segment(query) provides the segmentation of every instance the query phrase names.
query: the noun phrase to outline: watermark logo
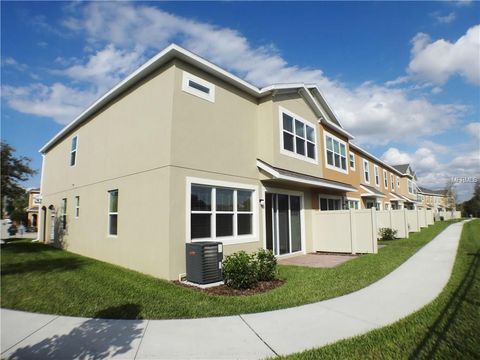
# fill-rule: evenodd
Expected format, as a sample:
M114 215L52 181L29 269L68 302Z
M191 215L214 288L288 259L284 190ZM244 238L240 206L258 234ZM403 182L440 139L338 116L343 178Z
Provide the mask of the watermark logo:
M473 176L466 176L462 177L452 177L452 181L455 183L476 183L478 182L478 178Z

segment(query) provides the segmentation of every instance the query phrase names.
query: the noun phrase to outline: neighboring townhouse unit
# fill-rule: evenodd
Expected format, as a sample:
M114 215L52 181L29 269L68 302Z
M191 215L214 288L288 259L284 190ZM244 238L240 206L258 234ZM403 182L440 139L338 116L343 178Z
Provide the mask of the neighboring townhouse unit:
M197 241L222 241L225 255L240 250L270 249L279 256L316 251L312 237L312 212L360 208L397 209L413 201L405 184L416 179L414 174L389 166L351 142L353 136L345 130L315 85L283 84L258 88L177 45L171 45L149 61L90 106L43 147L42 198L40 240L60 242L71 251L167 279L176 279L185 272L185 243Z
M455 206L449 198L446 190L432 190L422 187L418 187L419 200L424 208L434 210L435 213L447 211L455 210Z
M40 192L40 188L32 188L27 190L28 198L28 205L26 209L27 215L27 227L37 228L38 224L38 219L39 207L41 203Z

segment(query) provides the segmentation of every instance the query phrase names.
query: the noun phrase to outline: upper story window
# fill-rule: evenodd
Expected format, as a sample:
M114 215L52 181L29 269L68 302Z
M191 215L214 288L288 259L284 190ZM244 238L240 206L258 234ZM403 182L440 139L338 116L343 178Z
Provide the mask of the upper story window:
M384 187L386 189L388 189L388 180L387 171L385 170L383 170Z
M394 175L392 174L390 175L391 187L392 191L396 190L395 189L395 186Z
M76 196L75 199L75 218L78 218L80 213L80 196Z
M355 154L351 152L349 152L349 159L350 169L354 171L355 171Z
M374 165L375 184L376 186L380 186L380 180L379 167L376 165Z
M414 193L413 188L413 184L411 180L406 181L408 182L408 191L411 195L412 194Z
M211 102L215 102L215 85L185 71L183 73L182 90L186 92L206 100Z
M400 179L397 175L397 188L400 189Z
M367 160L363 159L363 164L364 180L367 184L368 183L370 182L369 171L369 162Z
M65 230L67 225L67 198L63 198L62 201L62 205L61 209L62 213L61 212L62 229Z
M282 131L281 140L281 151L285 154L313 162L316 162L316 131L314 126L301 118L281 108L280 113Z
M71 145L70 160L70 166L75 166L76 162L76 157L78 145L78 136L74 136L71 141Z
M348 173L347 165L346 150L346 143L334 136L326 132L325 133L325 140L326 162L326 167L332 169L336 170L341 172Z

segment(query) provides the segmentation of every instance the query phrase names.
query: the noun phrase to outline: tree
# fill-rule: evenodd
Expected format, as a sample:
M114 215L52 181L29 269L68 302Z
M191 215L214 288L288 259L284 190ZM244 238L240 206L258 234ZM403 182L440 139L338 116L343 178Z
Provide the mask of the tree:
M464 212L463 216L467 216L471 215L476 217L480 217L480 183L476 182L474 189L474 194L471 199L463 203L463 212Z
M5 209L7 205L10 209L14 200L21 197L25 194L25 189L18 183L27 180L37 172L30 167L30 159L23 156L19 157L15 155L16 149L5 142L0 143L1 169L0 177L1 185L1 210Z
M453 209L454 210L456 209L457 197L455 186L455 182L451 178L447 183L445 189L445 194L447 198L447 206Z

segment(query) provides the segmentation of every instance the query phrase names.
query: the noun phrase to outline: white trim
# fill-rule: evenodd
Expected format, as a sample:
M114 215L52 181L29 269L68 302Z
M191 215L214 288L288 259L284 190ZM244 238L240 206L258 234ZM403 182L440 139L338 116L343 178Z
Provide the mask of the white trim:
M249 184L224 181L192 177L186 177L186 210L185 214L186 218L186 234L185 241L186 243L204 241L220 241L225 245L229 245L255 242L259 241L258 230L258 219L259 213L258 209L259 205L258 196L258 186ZM212 207L211 211L212 215L211 220L211 229L212 233L210 238L205 238L191 239L191 186L196 184L207 186L214 188L217 187L228 188L234 190L247 190L252 191L251 208L252 208L251 212L245 212L252 214L252 234L221 237L216 237L215 234L214 217L216 213L215 204L215 191L212 191ZM237 213L235 197L234 195L234 213ZM238 231L234 228L234 234ZM235 219L233 226L236 225Z
M362 164L363 178L364 182L370 184L371 177L370 174L369 161L363 158L362 159ZM366 175L367 173L368 175L368 180L367 182Z
M286 254L278 255L274 255L278 258L286 257L297 254L306 254L305 223L304 192L298 191L267 187L262 186L262 198L265 199L267 193L289 195L296 196L300 196L300 204L301 238L301 245L302 249L301 251L293 252ZM265 250L266 248L266 207L265 209L263 219L263 227L264 239L263 244Z
M215 101L215 85L203 79L185 71L183 71L182 84L182 90L185 92L201 98L214 103ZM207 88L210 91L207 93L195 88L190 85L190 81L191 81L200 85Z
M318 141L316 125L313 123L301 117L281 106L279 106L279 125L280 147L280 153L294 158L315 164L318 164ZM306 128L305 126L305 155L298 154L296 151L296 139L297 135L295 133L295 120L299 121L306 125L310 126L314 131L314 143L315 149L314 153L315 159L308 157L307 143L313 143L307 139ZM294 151L291 151L284 148L283 135L284 131L292 135L293 135L293 141ZM283 125L283 113L293 118L293 127L292 132L287 131L289 130L284 130Z
M360 152L369 157L376 162L383 165L391 171L397 174L402 175L403 175L401 172L394 168L390 165L379 159L362 148L357 145L353 143L349 142L350 147L354 148L355 149Z
M374 164L373 163L374 167L374 171L375 185L376 187L380 187L380 173L378 165Z
M108 205L108 210L107 229L107 237L110 238L117 238L118 236L118 227L119 223L118 221L119 215L118 217L119 209L119 190L117 187L116 189L108 190L107 191L108 197L107 195ZM116 191L117 193L117 211L115 212L111 212L110 209L110 205L111 193L113 192ZM116 215L117 217L117 233L115 234L111 234L110 231L110 216L112 215Z
M79 218L80 210L80 196L78 195L73 198L75 198L74 211L75 219L77 219Z
M334 189L341 190L348 192L356 191L353 189L352 188L346 187L340 185L336 185L325 182L321 180L309 180L295 177L281 174L277 171L269 166L260 161L257 160L257 167L264 171L268 173L276 179L285 180L305 184Z
M356 162L355 153L354 153L351 151L349 151L349 160L348 158L350 170L355 171L356 171ZM354 157L353 158L353 166L351 166L351 161L350 156Z
M339 200L340 202L340 208L337 210L344 210L342 202L343 198L342 196L326 194L325 195L321 194L318 194L318 211L338 211L333 209L321 210L321 200L322 198L328 200L328 199L335 200ZM327 204L328 206L328 201Z
M349 165L349 161L347 147L347 143L336 136L330 133L325 130L323 130L324 134L324 151L325 163L325 167L332 170L346 174L348 174ZM345 161L346 169L341 168L337 168L336 166L328 164L327 151L327 137L333 138L331 139L339 143L339 148L342 144L345 148ZM335 153L334 149L333 149L332 154L333 152L333 161L334 159ZM342 153L338 154L340 157L340 163L341 161L341 154ZM334 148L334 145L332 141L332 144L333 148Z
M77 163L78 155L78 143L79 139L78 138L78 134L75 135L71 137L70 146L69 159L69 163L70 167L75 167ZM75 161L73 165L72 164L72 154L75 153ZM72 149L72 144L74 139L76 139L75 144L75 149Z

